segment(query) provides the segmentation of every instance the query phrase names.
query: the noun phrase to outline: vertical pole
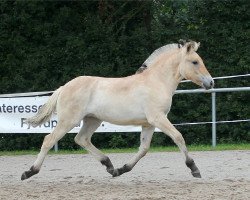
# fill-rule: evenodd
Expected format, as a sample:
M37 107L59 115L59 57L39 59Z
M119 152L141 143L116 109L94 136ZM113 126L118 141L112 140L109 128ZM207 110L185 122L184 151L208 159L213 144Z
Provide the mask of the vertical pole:
M212 147L216 147L216 93L214 92L212 92Z
M56 145L55 143L54 148L55 152L58 152L58 142L56 142Z

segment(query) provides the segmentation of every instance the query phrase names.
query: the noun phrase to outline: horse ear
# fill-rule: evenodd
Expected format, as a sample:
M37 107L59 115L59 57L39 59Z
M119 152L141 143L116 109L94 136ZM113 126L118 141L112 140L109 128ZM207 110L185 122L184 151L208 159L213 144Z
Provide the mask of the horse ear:
M197 51L200 45L200 42L196 43L198 42L190 41L192 42L188 42L186 45L187 53L190 53L192 50Z
M180 39L178 42L178 48L179 48L183 47L186 43L186 40Z
M200 42L196 43L198 42L194 42L194 50L197 51L200 45Z
M186 45L187 53L190 53L193 47L191 43L189 43Z

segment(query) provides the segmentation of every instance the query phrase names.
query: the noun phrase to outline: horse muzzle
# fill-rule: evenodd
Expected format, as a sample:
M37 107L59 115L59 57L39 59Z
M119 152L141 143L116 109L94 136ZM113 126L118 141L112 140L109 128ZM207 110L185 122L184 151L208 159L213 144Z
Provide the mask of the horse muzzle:
M210 76L205 76L203 77L202 78L202 85L206 90L211 89L214 87L214 81L212 77Z

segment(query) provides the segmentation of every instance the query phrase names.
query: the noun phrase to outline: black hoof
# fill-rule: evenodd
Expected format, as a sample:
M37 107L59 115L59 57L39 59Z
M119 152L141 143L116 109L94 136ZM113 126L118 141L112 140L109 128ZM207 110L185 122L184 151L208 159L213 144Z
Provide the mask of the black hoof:
M30 170L24 172L21 177L21 180L23 180L27 179L36 174L40 171L36 169L32 166L30 169Z
M113 172L112 176L115 177L116 177L121 175L119 171L119 169L114 169Z
M195 164L194 160L192 159L187 159L186 164L191 170L191 174L196 178L201 178L201 175L199 170Z
M115 170L114 168L113 177L116 177L122 175L124 173L128 172L132 170L132 168L125 164L123 167L116 169Z
M114 172L114 168L113 165L108 157L105 157L105 159L101 160L101 164L105 166L106 166L106 168L107 172L111 174L112 176Z
M193 177L197 178L201 178L201 176L200 172L192 172Z
M106 169L109 174L113 175L114 171L114 168L108 168Z

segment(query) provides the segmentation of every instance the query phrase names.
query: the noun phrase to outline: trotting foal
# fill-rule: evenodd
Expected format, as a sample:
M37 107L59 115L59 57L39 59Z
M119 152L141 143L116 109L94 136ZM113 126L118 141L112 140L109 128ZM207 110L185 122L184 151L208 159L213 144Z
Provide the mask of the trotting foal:
M134 75L122 78L108 78L84 76L77 77L55 91L48 101L39 111L34 117L27 119L27 123L35 127L49 120L52 113L56 110L58 117L58 122L57 126L52 133L45 136L43 144L36 160L30 169L22 174L21 180L26 179L39 172L46 155L51 148L68 132L83 120L84 124L75 138L75 142L86 149L99 160L102 164L106 166L108 172L113 176L118 176L131 170L135 165L148 151L155 127L158 128L175 142L186 157L186 164L191 170L193 177L201 177L200 172L193 160L189 155L183 138L181 134L166 117L170 109L172 101L172 97L178 85L182 79L189 79L193 82L207 89L212 88L214 84L213 80L200 57L196 52L200 44L192 41L182 45L176 44L167 45L158 49L145 61L143 65L145 69ZM109 158L96 148L91 142L91 138L94 132L100 125L102 121L120 125L133 125L142 127L141 138L141 142L138 153L127 163L123 167L115 169Z

